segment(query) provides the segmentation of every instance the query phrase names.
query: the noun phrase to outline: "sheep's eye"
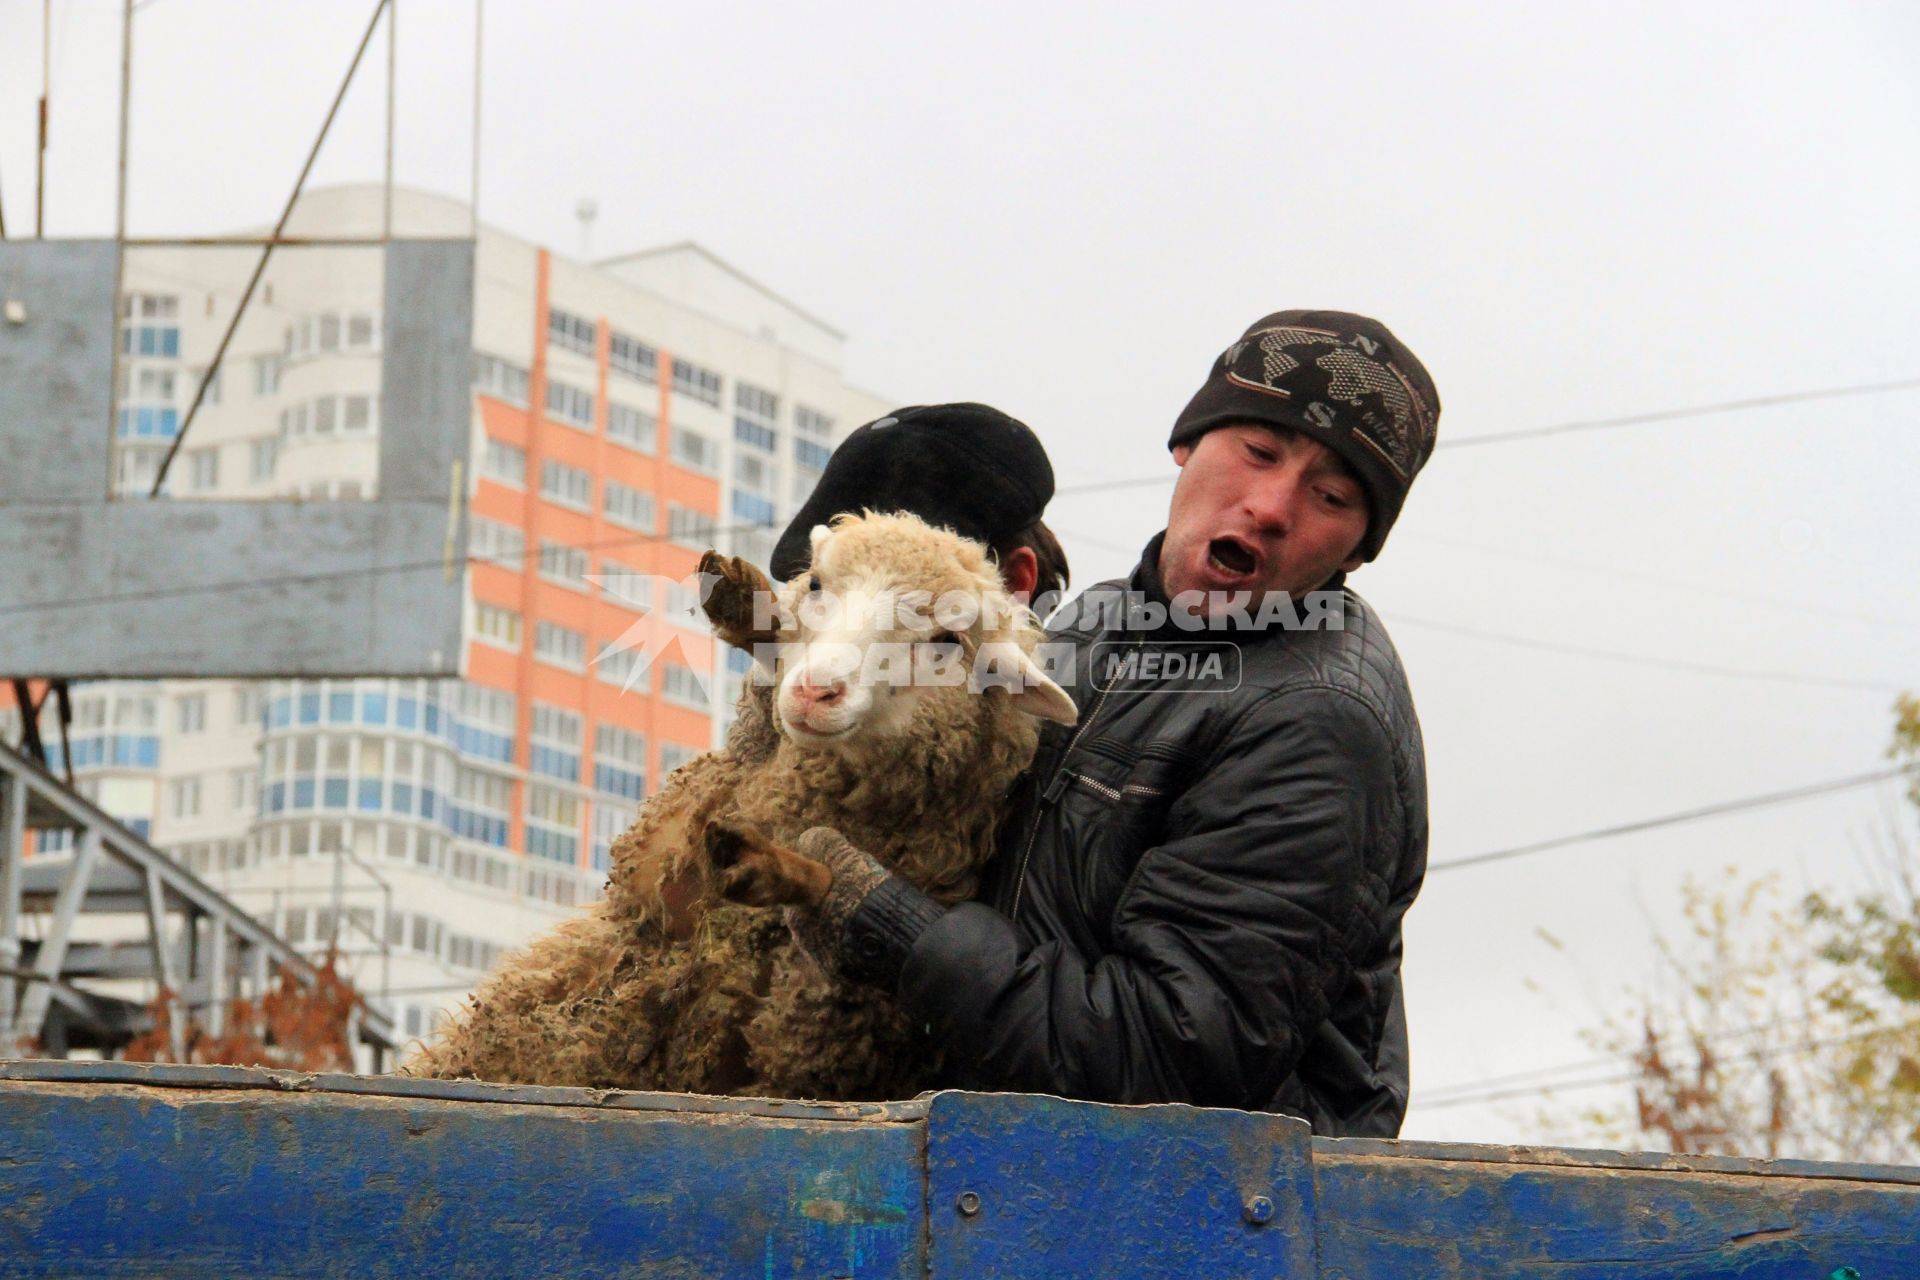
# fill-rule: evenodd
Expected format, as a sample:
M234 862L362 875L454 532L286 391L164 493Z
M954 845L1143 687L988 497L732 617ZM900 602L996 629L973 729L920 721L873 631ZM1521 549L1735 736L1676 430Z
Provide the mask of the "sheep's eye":
M808 580L807 589L809 593L818 593L822 587L822 583L818 574L811 574Z

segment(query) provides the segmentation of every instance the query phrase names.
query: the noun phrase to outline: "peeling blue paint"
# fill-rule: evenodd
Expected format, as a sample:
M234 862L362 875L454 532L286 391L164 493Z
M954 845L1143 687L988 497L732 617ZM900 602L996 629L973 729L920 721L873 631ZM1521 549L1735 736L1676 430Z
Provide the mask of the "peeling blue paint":
M1257 1276L1281 1280L1482 1280L1545 1275L1593 1280L1909 1280L1920 1275L1920 1169L1426 1144L1314 1140L1291 1118L1182 1107L1108 1107L1033 1096L946 1093L908 1103L852 1106L539 1089L223 1069L0 1062L0 1277L93 1274L335 1276L461 1275L858 1277Z

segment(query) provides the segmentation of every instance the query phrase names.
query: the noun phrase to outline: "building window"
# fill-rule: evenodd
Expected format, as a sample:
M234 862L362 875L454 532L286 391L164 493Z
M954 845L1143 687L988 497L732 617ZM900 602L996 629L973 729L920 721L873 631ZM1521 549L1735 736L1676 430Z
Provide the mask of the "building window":
M643 734L612 725L602 724L595 728L595 758L594 785L599 791L636 800L644 798L647 758L647 740Z
M323 396L314 401L312 407L312 426L315 433L321 434L330 433L335 429L337 416L337 398L332 396Z
M801 433L823 440L831 440L833 432L834 422L832 417L803 405L796 405L794 419L796 429Z
M237 769L231 773L232 807L236 812L251 813L257 806L257 772L252 769Z
M217 487L219 480L219 451L216 446L191 452L188 457L189 467L188 487L194 491L207 491Z
M223 380L223 370L215 370L207 383L203 398L205 404L212 405L220 404ZM187 371L189 385L194 388L197 395L200 382L207 377L207 370L203 368L192 368ZM172 377L170 373L167 380L171 383Z
M179 357L179 298L171 295L130 294L123 301L122 314L126 322L123 326L121 338L123 354L172 359Z
M719 374L694 363L675 357L672 362L672 389L676 392L716 407L721 403L721 379Z
M557 308L550 308L549 323L549 337L552 345L591 357L595 352L595 326L592 320Z
M704 712L710 710L710 695L704 679L691 668L671 661L663 662L662 687L662 696L669 700L698 711Z
M732 497L732 507L735 517L759 526L772 526L776 521L775 506L770 500L747 493L736 491Z
M587 551L542 538L539 548L539 571L542 577L571 588L585 590L589 563Z
M198 777L175 779L170 785L171 814L176 818L189 818L199 816L201 803L201 783Z
M135 393L139 399L147 401L170 402L175 398L176 374L172 369L161 367L144 367L139 369L134 382Z
M580 755L583 743L583 720L578 714L536 701L532 710L529 769L533 772L577 783L580 778Z
M594 416L594 397L590 392L558 380L549 380L546 392L546 408L549 419L568 425L591 430Z
M795 438L794 443L794 455L797 462L816 471L824 470L832 451L830 447L808 440Z
M556 503L584 511L590 511L592 503L592 477L587 471L567 465L556 460L543 460L541 495Z
M674 743L662 743L660 747L660 768L662 777L703 754L701 749Z
M657 436L657 421L654 416L636 408L610 401L608 408L607 433L609 439L650 455L655 452Z
M595 676L603 682L625 689L638 686L644 693L648 688L642 679L641 654L637 649L617 647L621 642L616 640L609 643L594 660Z
M643 613L653 606L652 577L629 566L602 557L599 581L603 596L625 608Z
M535 656L552 664L575 670L584 670L586 663L586 639L584 633L551 622L537 622L535 640Z
M533 856L569 865L577 862L580 815L580 798L558 788L529 782L526 788L527 852Z
M655 509L653 495L627 486L616 481L609 480L604 483L603 507L605 519L626 527L651 532L655 523Z
M177 409L170 407L139 406L120 409L118 419L118 436L122 439L172 439L179 432L179 414Z
M526 455L524 449L491 437L487 437L481 462L481 473L488 478L515 488L524 488L526 476Z
M711 475L718 475L720 466L720 449L717 443L704 435L676 424L671 431L672 460L679 465Z
M233 725L242 728L260 728L263 702L260 689L251 685L240 685L235 688L233 698Z
M773 393L744 382L735 382L735 406L741 413L767 421L777 421L779 405L778 397Z
M375 344L377 327L375 316L365 313L352 313L347 318L347 346L352 349L361 350L371 349Z
M513 610L476 602L474 632L476 638L518 652L521 644L521 616Z
M512 693L467 682L456 684L452 736L456 750L464 754L503 763L512 763L516 729L516 699Z
M717 522L715 517L669 502L668 536L670 541L692 550L707 550L715 544L717 533Z
M521 568L524 557L524 533L519 527L485 517L475 516L469 518L469 555L471 559L514 570Z
M525 408L529 402L530 374L526 368L498 357L476 352L473 357L473 385L476 392Z
M680 626L695 630L711 632L711 625L702 609L699 593L683 583L669 581L666 588L666 615L668 620Z
M275 436L251 441L249 445L249 465L251 479L255 481L272 481L277 464L278 440Z
M734 479L737 486L762 494L771 493L775 489L773 459L748 452L738 452L734 460Z
M798 507L804 505L811 495L820 477L821 472L812 468L796 465L793 480L792 494L794 506Z
M252 361L254 393L257 397L264 397L279 393L284 360L277 353L253 357Z
M449 824L456 836L497 847L506 847L509 837L512 802L512 781L508 778L462 766L455 770L454 793L448 809Z
M735 437L737 441L757 449L770 453L775 451L777 442L777 432L771 428L741 417L735 417Z
M631 337L614 331L610 334L609 363L611 371L633 378L651 383L657 381L658 367L658 353L654 348Z
M366 395L348 395L343 398L343 429L349 431L367 431L373 426L372 401L371 397Z
M183 734L196 734L205 731L207 720L207 702L204 692L180 696L177 705L178 731Z
M611 846L631 824L636 815L632 807L611 805L603 801L595 801L592 810L592 871L605 872L610 869Z

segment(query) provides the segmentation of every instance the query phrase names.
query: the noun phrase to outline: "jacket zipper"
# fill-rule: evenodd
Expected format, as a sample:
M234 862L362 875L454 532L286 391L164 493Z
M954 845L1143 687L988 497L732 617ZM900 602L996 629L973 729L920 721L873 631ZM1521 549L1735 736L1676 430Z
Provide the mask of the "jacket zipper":
M1016 887L1009 915L1010 921L1016 923L1023 897L1025 880L1044 807L1055 802L1067 781L1077 776L1069 772L1066 767L1074 747L1094 722L1107 696L1118 683L1120 666L1115 664L1113 677L1099 692L1085 720L1077 726L1062 752L1055 774L1036 804L1016 880ZM1136 649L1141 642L1137 638L1132 644Z
M1088 788L1114 801L1119 801L1129 794L1148 796L1156 796L1162 794L1161 789L1143 784L1126 784L1119 788L1114 788L1082 774L1068 774L1072 781Z

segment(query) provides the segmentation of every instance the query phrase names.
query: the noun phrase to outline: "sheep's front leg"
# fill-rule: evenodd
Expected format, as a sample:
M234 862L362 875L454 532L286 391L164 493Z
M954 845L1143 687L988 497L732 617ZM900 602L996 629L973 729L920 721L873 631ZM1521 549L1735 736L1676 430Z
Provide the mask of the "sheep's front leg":
M833 884L832 870L755 832L717 822L706 828L705 847L711 863L719 872L716 883L720 894L729 900L754 906L798 906L818 909Z
M755 644L777 643L780 639L777 619L768 620L775 590L764 574L751 564L737 557L724 556L716 550L709 550L702 555L699 565L703 588L711 580L702 601L703 610L718 636L727 644L750 652Z

